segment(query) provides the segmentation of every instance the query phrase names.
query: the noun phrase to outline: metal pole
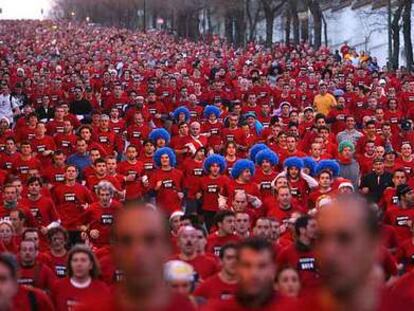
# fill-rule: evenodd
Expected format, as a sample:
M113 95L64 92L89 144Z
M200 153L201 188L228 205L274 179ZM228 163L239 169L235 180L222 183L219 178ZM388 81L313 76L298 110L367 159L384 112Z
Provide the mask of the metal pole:
M392 56L392 26L391 28L392 20L392 13L391 4L391 0L388 0L387 3L388 30L388 67L390 68Z

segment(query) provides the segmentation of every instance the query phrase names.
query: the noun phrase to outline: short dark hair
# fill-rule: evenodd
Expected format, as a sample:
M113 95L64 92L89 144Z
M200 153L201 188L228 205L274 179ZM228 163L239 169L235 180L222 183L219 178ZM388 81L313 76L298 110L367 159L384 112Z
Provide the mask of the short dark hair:
M226 217L235 216L235 213L233 211L227 210L219 210L214 217L214 223L217 224L223 222L223 221Z
M37 182L41 185L42 185L42 181L41 178L40 178L36 176L32 176L28 179L26 184L29 185L33 183Z
M300 229L305 228L306 228L309 222L309 221L313 219L311 216L307 215L303 215L298 218L297 219L295 222L294 227L296 235L299 236L300 234Z
M262 252L267 251L271 254L272 258L275 258L275 252L273 246L268 240L258 237L252 237L241 241L238 245L237 250L237 258L240 259L241 250L242 251L248 249L257 252Z
M25 229L22 235L22 240L25 240L26 238L26 234L29 233L34 232L38 234L39 234L39 231L35 228L28 228L26 229Z
M65 241L67 241L69 237L67 230L60 226L52 228L47 232L47 237L50 243L52 240L53 236L57 234L58 233L62 233L64 236Z
M223 259L226 251L230 249L238 250L237 249L237 244L233 242L230 242L225 244L220 248L219 253L219 258L222 259Z

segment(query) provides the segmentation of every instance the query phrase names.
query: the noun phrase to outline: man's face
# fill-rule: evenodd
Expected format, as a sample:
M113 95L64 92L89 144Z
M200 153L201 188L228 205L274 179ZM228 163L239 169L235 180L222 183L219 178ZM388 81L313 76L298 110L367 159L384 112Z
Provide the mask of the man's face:
M170 166L170 160L168 155L167 154L163 154L163 156L162 154L160 159L161 163L161 166L168 167L166 166Z
M10 305L9 305L12 300L18 289L18 285L16 281L12 276L9 269L4 264L0 264L0 308L1 310L5 310L9 309Z
M410 206L414 206L414 191L412 190L410 190L410 191L406 193L403 197L405 202Z
M384 163L382 162L377 161L373 163L373 168L374 172L378 174L382 174L384 171Z
M322 188L329 188L331 185L332 181L331 176L327 173L321 173L319 177L319 183Z
M52 249L57 250L61 250L65 247L65 243L66 243L64 234L61 232L57 232L51 237L50 246Z
M288 150L291 151L297 150L296 149L296 141L294 137L287 137L286 141Z
M300 172L298 168L296 167L290 167L289 169L288 167L288 172L291 178L296 178L298 177Z
M184 254L191 254L195 252L197 247L197 234L196 230L192 229L185 229L179 233L179 246L181 250Z
M271 234L271 228L270 221L267 219L258 219L255 226L253 230L254 235L257 236L261 237L265 239L266 239L270 238Z
M89 141L91 137L91 135L92 135L90 130L87 128L85 128L81 130L80 133L81 138L86 139L84 140Z
M235 225L235 230L238 234L242 235L249 231L250 229L250 216L246 213L238 213L236 214Z
M409 157L412 153L412 149L410 145L408 144L404 144L401 148L401 152L404 157Z
M100 176L104 176L107 172L107 168L106 163L102 162L101 163L97 163L95 167L97 175Z
M6 187L3 192L3 195L4 201L9 202L17 200L17 191L15 187Z
M84 140L80 140L79 142L78 140L76 146L78 153L82 154L86 153L87 149L87 145L85 141Z
M174 281L170 281L169 284L170 287L173 292L184 296L188 296L191 292L192 284L190 281L186 281L180 280L181 281L175 280Z
M229 248L224 251L223 257L221 260L222 269L227 272L227 274L231 275L235 275L236 271L236 267L237 259L236 261L237 255L236 257L237 253L236 249L232 248Z
M20 150L22 155L27 156L31 155L31 146L29 145L21 145Z
M354 129L355 127L355 119L352 117L348 117L346 120L346 127L349 129Z
M233 207L236 212L239 211L245 211L247 207L248 203L247 198L245 193L236 193L233 202Z
M244 249L240 251L236 267L237 274L239 279L239 286L241 294L248 296L258 296L272 288L276 269L273 257L270 251L265 250L257 252L257 251L249 249Z
M369 155L373 155L375 152L375 144L373 143L367 143L365 146L365 152Z
M373 135L377 134L376 133L376 128L374 124L369 124L368 126L367 124L366 130L367 134L372 136Z
M219 228L226 234L233 234L235 229L235 217L233 216L228 216L224 218L222 222L218 224Z
M83 278L89 274L93 267L93 264L88 255L88 254L81 252L77 253L75 253L72 258L70 263L73 273L74 276L79 278Z
M40 192L41 186L39 182L37 181L33 182L28 185L28 190L29 194L37 196Z
M10 221L12 224L15 230L18 229L22 228L24 225L24 220L20 219L19 214L20 213L16 210L12 210L10 213Z
M76 179L77 177L77 172L75 167L68 167L65 172L65 179L69 181L72 181Z
M278 190L278 199L279 203L283 206L286 206L290 204L291 202L291 194L288 188L282 188Z
M146 290L154 284L155 277L162 278L162 270L163 264L167 261L170 251L169 244L162 217L154 211L147 209L131 209L123 211L117 220L115 230L115 237L114 250L115 258L119 268L123 270L125 274L128 287L134 290Z
M320 144L312 144L311 149L312 156L317 158L321 155L322 151L322 148Z
M192 136L198 136L200 133L200 125L198 124L192 124L190 130Z
M22 241L20 245L20 249L19 253L22 263L29 265L34 263L37 253L36 246L34 242L32 241Z
M398 185L405 184L407 182L407 178L404 172L400 172L399 171L395 172L393 178L393 182L396 188Z
M327 285L335 294L342 295L349 294L353 289L358 287L361 282L365 281L371 270L377 256L378 241L367 231L363 218L362 208L356 204L342 203L337 204L321 210L318 221L319 233L317 243L317 252L320 262L321 272ZM349 264L358 262L358 264Z
M110 191L108 190L101 190L98 192L98 196L99 202L100 202L102 206L108 207L110 204L112 197L112 195Z
M240 179L245 182L249 182L251 178L251 173L249 169L244 169L246 170L243 170L240 176Z
M205 251L207 243L207 241L206 237L201 230L196 230L197 240L197 252L202 253Z

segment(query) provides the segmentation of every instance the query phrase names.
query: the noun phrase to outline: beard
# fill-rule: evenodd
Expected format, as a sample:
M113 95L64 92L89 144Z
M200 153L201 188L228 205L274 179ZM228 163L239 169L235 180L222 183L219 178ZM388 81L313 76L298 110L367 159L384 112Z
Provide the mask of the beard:
M274 291L272 282L268 282L268 283L264 285L262 289L255 294L248 293L241 288L236 292L235 297L238 302L242 306L246 308L256 308L264 306L271 301L274 295Z

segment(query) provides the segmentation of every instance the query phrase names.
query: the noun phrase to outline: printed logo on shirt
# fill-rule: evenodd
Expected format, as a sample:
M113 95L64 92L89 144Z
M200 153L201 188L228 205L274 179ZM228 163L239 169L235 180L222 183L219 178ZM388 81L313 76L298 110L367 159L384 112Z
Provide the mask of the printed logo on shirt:
M18 280L18 284L22 285L26 285L33 286L34 282L33 278L19 278Z
M392 200L392 204L397 205L399 202L398 196L393 196L391 202Z
M72 311L77 310L75 309L79 306L79 302L73 299L68 299L66 302L67 309L68 311Z
M10 162L5 162L4 168L5 167L7 169L11 169L12 167L12 163Z
M163 180L162 182L163 186L165 189L169 189L173 187L173 180Z
M17 169L19 170L21 174L28 174L29 168L28 166L21 166Z
M37 147L37 151L40 153L44 152L46 150L46 146L44 145L38 145Z
M266 182L261 182L260 185L260 189L263 190L270 190L271 188L271 182L269 181L264 181Z
M203 173L203 169L201 168L197 168L193 169L193 175L196 176L201 176Z
M407 226L410 219L408 216L398 216L397 218L396 216L395 222L397 226Z
M113 221L113 215L109 214L105 214L101 215L101 223L104 225L112 225Z
M300 258L299 261L299 270L306 271L315 270L315 258Z
M221 248L223 247L220 246L217 246L213 247L213 248L215 256L219 257Z
M134 130L132 134L133 138L140 138L141 136L141 132L135 131Z
M214 128L210 130L210 133L213 135L217 135L219 131L219 129L215 128Z
M105 136L99 136L99 142L102 143L107 143L108 142L108 138Z
M39 208L35 207L31 207L30 209L31 213L33 216L33 217L38 218L40 217L40 213Z
M57 277L62 278L66 276L66 266L62 265L56 265L55 268L55 272L57 276Z
M114 273L114 281L118 283L119 282L121 282L124 278L124 274L122 270L118 269L116 269Z
M148 171L149 170L153 170L154 168L154 164L149 162L144 164L144 169Z
M207 188L207 192L210 193L217 193L218 191L218 185L208 185Z
M230 293L224 292L222 294L221 292L220 299L221 300L227 300L231 299L234 295Z
M292 196L299 197L301 197L301 193L298 188L291 188L291 192Z
M69 147L70 143L69 141L62 141L61 146L66 148Z
M76 198L76 197L75 193L65 193L64 196L64 201L67 202L75 202Z
M149 108L148 110L150 114L155 115L157 112L158 111L154 108Z
M55 181L58 182L63 182L65 179L64 174L55 174Z

